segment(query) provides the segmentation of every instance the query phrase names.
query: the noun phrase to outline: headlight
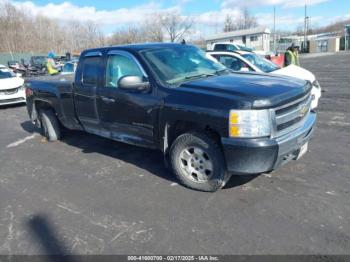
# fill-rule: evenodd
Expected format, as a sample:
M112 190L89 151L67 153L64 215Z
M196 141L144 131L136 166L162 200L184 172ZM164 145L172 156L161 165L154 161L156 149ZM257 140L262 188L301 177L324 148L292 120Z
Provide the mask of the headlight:
M312 84L314 87L319 88L321 87L318 81L316 79Z
M271 132L271 127L270 114L268 110L231 110L229 117L229 136L239 138L253 138L270 136Z

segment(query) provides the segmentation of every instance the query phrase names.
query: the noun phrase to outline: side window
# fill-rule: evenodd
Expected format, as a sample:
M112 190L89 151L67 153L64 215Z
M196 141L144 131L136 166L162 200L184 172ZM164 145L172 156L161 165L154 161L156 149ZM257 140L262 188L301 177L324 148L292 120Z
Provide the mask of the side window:
M227 67L236 71L237 71L240 69L237 70L238 60L237 58L231 56L227 56L223 55L217 58L221 64L225 65Z
M227 51L234 51L239 50L235 47L237 46L231 45L227 45L226 48Z
M250 40L251 42L258 41L258 37L256 36L250 36Z
M88 57L84 59L83 66L82 79L82 83L85 85L91 85L96 86L98 81L98 75L99 69L100 57Z
M215 58L222 64L231 69L235 71L251 71L251 69L246 63L241 60L237 58L232 56L222 55L216 55Z
M112 55L108 57L108 60L106 70L106 81L105 86L107 87L111 87L118 88L118 82L121 77L126 76L138 76L142 77L144 76L140 68L134 60L130 58L123 55L115 54L117 55Z
M216 44L214 48L215 51L222 51L226 50L226 46L222 44Z

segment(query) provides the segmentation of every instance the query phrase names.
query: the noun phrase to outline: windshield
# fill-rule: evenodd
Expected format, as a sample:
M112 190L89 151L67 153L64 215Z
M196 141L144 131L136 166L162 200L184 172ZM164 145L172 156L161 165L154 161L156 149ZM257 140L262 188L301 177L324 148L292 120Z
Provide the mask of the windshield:
M280 67L266 59L258 55L251 53L249 54L243 54L242 56L254 65L264 72L267 73L280 69Z
M232 44L215 44L214 49L214 51L235 51L239 49L234 45Z
M226 71L228 69L219 63L208 59L203 51L193 46L177 46L171 47L142 51L142 55L155 71L160 78L160 79L169 84L177 84L188 80L192 78L209 77L207 76L215 75L222 71Z
M11 78L11 77L15 77L15 74L13 72L6 68L0 68L0 79Z
M255 49L251 48L241 45L236 45L238 46L240 50L245 51L249 51L247 52L255 51L253 50Z

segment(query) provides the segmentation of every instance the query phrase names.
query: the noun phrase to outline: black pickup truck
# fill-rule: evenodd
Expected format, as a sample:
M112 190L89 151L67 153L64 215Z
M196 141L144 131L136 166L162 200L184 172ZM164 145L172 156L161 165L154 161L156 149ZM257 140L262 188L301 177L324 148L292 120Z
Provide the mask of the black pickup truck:
M222 65L207 59L204 52L194 46L177 44L143 44L100 48L87 50L82 53L75 75L71 80L61 76L26 81L27 107L31 120L42 128L43 133L49 141L60 139L61 128L80 130L115 140L140 146L161 150L179 181L187 187L204 191L215 191L224 186L232 174L256 174L270 171L291 160L296 160L305 153L316 122L316 114L310 110L311 98L311 84L300 80L254 73L234 73Z

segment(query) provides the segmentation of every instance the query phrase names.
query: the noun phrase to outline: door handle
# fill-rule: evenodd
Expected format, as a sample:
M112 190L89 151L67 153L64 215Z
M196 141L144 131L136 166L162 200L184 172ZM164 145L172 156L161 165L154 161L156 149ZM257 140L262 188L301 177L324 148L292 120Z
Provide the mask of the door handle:
M115 99L102 96L101 97L101 98L104 102L109 103L114 103L115 101Z

